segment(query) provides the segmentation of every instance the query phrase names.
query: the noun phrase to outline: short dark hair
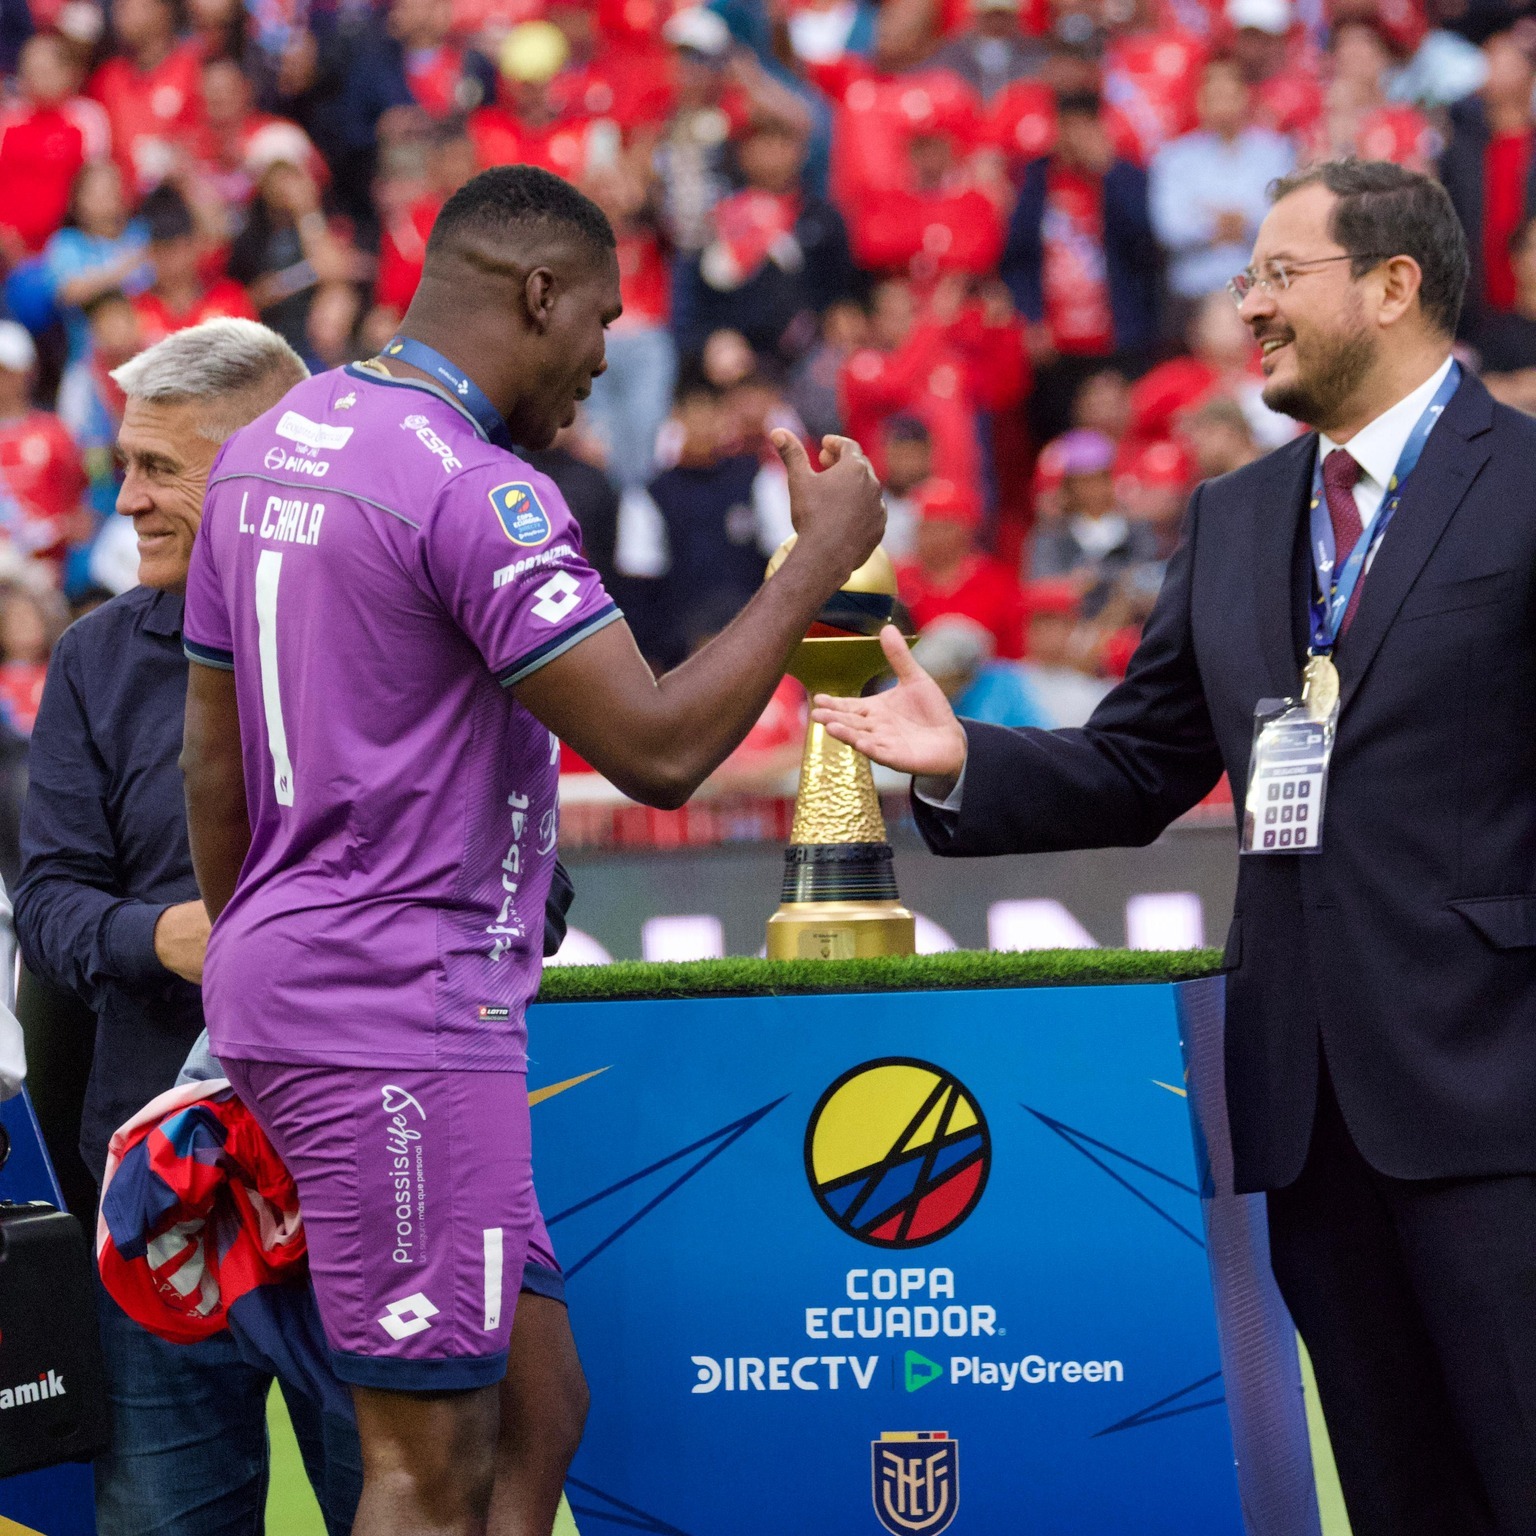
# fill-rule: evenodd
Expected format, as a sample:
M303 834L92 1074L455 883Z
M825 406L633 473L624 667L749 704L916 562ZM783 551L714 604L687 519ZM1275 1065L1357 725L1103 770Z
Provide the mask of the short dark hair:
M1338 199L1330 216L1330 236L1354 258L1350 270L1357 279L1388 256L1405 255L1415 259L1422 272L1420 303L1424 318L1448 336L1455 333L1469 276L1469 260L1465 233L1445 188L1429 176L1388 162L1344 159L1317 163L1273 182L1268 190L1272 204L1310 185L1322 185Z
M534 224L569 233L598 255L617 248L612 226L600 208L567 181L538 167L519 164L493 167L474 176L449 198L439 213L428 241L428 255L438 253L460 234L482 235L494 240L511 240Z
M1102 99L1098 92L1091 90L1075 90L1058 95L1056 106L1057 115L1077 115L1097 118L1102 110Z
M887 418L882 426L882 435L888 440L894 442L917 442L926 444L931 442L931 435L925 423L911 413L899 412Z
M152 241L165 241L189 237L197 232L191 211L181 193L169 183L162 183L147 194L139 206L139 216L148 227L149 236Z

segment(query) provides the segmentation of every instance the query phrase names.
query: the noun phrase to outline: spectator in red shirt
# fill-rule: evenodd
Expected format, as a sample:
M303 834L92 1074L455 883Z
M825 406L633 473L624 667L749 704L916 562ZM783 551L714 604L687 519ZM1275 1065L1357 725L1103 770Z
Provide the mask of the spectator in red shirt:
M329 173L317 150L297 123L253 108L253 86L237 58L225 55L208 58L202 67L201 84L205 110L204 128L190 151L198 177L217 197L237 223L255 188L249 168L252 160L270 159L269 145L275 141L292 146L286 151L322 184Z
M820 315L834 302L856 296L857 286L843 217L831 203L804 190L805 137L778 119L754 123L736 144L736 162L744 185L720 199L713 208L711 238L696 261L688 259L677 275L687 287L688 330L678 340L684 353L695 352L702 337L725 327L741 332L758 351L785 359L797 358L815 342Z
M859 441L881 475L881 427L886 418L900 411L915 416L927 426L933 442L935 471L939 476L959 484L974 485L979 480L978 449L973 409L966 393L966 364L949 335L958 314L964 288L952 283L942 284L922 310L909 284L893 279L879 285L872 299L869 344L853 351L842 371L840 389L846 433Z
M50 653L64 627L67 616L56 594L16 580L0 584L0 711L21 734L30 736L41 700Z
M496 97L470 115L469 126L480 168L509 163L532 163L573 181L583 175L594 152L611 160L622 136L616 124L605 119L592 142L596 121L581 110L579 97L566 98L553 88L568 59L568 45L563 32L546 20L525 22L506 37L499 54L499 76Z
M206 283L201 271L208 259L208 244L199 231L186 201L174 187L165 182L149 194L140 210L150 232L150 257L156 275L152 287L133 301L143 345L149 347L173 332L219 317L256 319L256 311L241 284L221 275Z
M1253 93L1255 123L1288 136L1312 132L1323 112L1323 93L1318 80L1319 70L1315 47L1302 29L1295 27L1291 0L1227 0L1224 16L1230 35L1230 49Z
M88 484L78 449L57 416L31 406L31 384L37 355L29 333L13 321L0 321L0 526L0 534L19 555L47 559L58 569L71 543L88 539L95 526L83 504Z
M1325 96L1325 112L1306 144L1306 160L1350 157L1387 160L1421 171L1430 171L1442 147L1440 137L1424 115L1411 105L1388 101L1384 84L1389 71L1404 60L1391 34L1371 18L1337 22L1331 34L1327 68L1330 77Z
M361 341L365 351L376 352L391 339L416 290L424 264L426 243L442 204L477 172L475 143L462 128L452 124L439 126L433 133L428 151L425 189L413 196L420 184L383 180L376 194L382 229L372 308L362 325Z
M112 0L111 25L120 52L97 69L88 86L88 94L103 105L110 123L113 154L123 171L126 184L141 195L173 170L181 146L201 131L200 54L195 42L178 43L176 10L171 0Z
M1017 575L976 547L981 518L980 500L966 487L946 479L934 479L917 492L917 520L913 559L897 566L898 591L920 632L940 616L958 615L978 623L992 636L997 657L1013 661L1023 654L1024 597Z
M1157 326L1160 252L1150 223L1147 172L1116 154L1103 121L1100 98L1092 93L1077 93L1060 99L1056 150L1026 166L1010 228L1001 272L1027 325L1038 382L1032 401L1032 423L1038 440L1049 440L1067 426L1070 402L1080 381L1115 357L1133 369L1151 347Z
M564 113L589 118L604 118L617 122L627 137L636 132L660 127L672 108L673 87L667 56L659 41L659 26L638 29L615 25L602 15L602 7L583 0L552 0L545 8L546 19L561 32L568 48L565 66L550 85L558 107ZM634 0L627 0L626 10L634 9Z
M1462 336L1473 336L1485 328L1489 313L1508 311L1514 303L1516 283L1509 242L1536 209L1536 158L1533 154L1533 91L1536 87L1536 63L1525 40L1513 31L1496 34L1482 45L1489 72L1480 91L1450 108L1451 137L1439 164L1439 174L1455 206L1467 238L1471 262L1468 289L1459 325Z
M493 90L493 71L487 59L460 46L453 38L451 0L390 0L386 31L399 48L398 58L411 99L428 117L438 121L477 108Z
M907 141L907 172L905 185L888 188L869 186L859 190L847 211L854 255L860 264L870 269L902 272L925 284L950 271L981 275L994 270L1003 251L1005 229L1003 211L1009 193L990 170L990 157L967 158L969 129L957 119L936 114L916 124Z
M1103 87L1105 98L1126 117L1136 139L1144 166L1164 143L1196 127L1196 94L1205 51L1199 39L1170 19L1161 18L1152 0L1130 0L1125 23L1115 26L1103 59Z
M1255 437L1266 450L1290 441L1299 430L1293 420L1269 409L1262 400L1263 380L1252 335L1225 294L1211 294L1195 308L1185 336L1189 354L1171 359L1148 372L1132 388L1132 434L1140 443L1175 435L1182 415L1217 397L1232 398L1242 409Z
M18 73L19 99L0 113L0 238L12 260L38 252L64 221L75 176L88 161L103 157L109 150L109 129L101 106L76 95L82 74L67 43L55 33L40 33L28 40L21 53Z

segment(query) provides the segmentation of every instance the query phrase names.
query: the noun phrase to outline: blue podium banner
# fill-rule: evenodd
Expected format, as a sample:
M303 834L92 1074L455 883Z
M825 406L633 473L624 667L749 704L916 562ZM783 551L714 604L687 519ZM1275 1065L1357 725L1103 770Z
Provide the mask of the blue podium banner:
M88 1464L68 1463L0 1481L0 1536L36 1531L43 1536L95 1536L92 1472ZM0 1123L9 1141L10 1155L0 1172L0 1200L19 1203L42 1201L62 1208L63 1202L29 1100L24 1093L0 1105ZM9 1321L0 1316L0 1333Z
M1180 988L1128 986L537 1006L530 1014L536 1169L542 1205L568 1278L572 1319L594 1402L568 1490L583 1536L612 1531L718 1536L1029 1532L1033 1536L1238 1536L1245 1530L1207 1248L1212 1172L1203 1134L1193 1137L1180 1048ZM1306 1447L1291 1336L1259 1308L1265 1350L1291 1365L1265 1431ZM1265 1531L1315 1531L1315 1507L1261 1525Z

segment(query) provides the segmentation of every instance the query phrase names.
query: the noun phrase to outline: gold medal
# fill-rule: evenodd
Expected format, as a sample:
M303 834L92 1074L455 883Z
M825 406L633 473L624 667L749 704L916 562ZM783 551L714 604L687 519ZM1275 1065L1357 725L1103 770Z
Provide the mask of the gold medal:
M1338 672L1329 656L1315 654L1310 656L1304 669L1303 700L1313 721L1327 720L1333 713L1339 701L1340 687Z

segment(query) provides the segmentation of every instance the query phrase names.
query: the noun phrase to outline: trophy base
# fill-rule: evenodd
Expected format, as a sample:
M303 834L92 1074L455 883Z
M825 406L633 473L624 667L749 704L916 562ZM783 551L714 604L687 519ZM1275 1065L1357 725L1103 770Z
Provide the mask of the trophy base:
M915 954L915 919L897 900L875 901L844 901L783 902L767 923L767 957L771 960L814 959L844 959Z

